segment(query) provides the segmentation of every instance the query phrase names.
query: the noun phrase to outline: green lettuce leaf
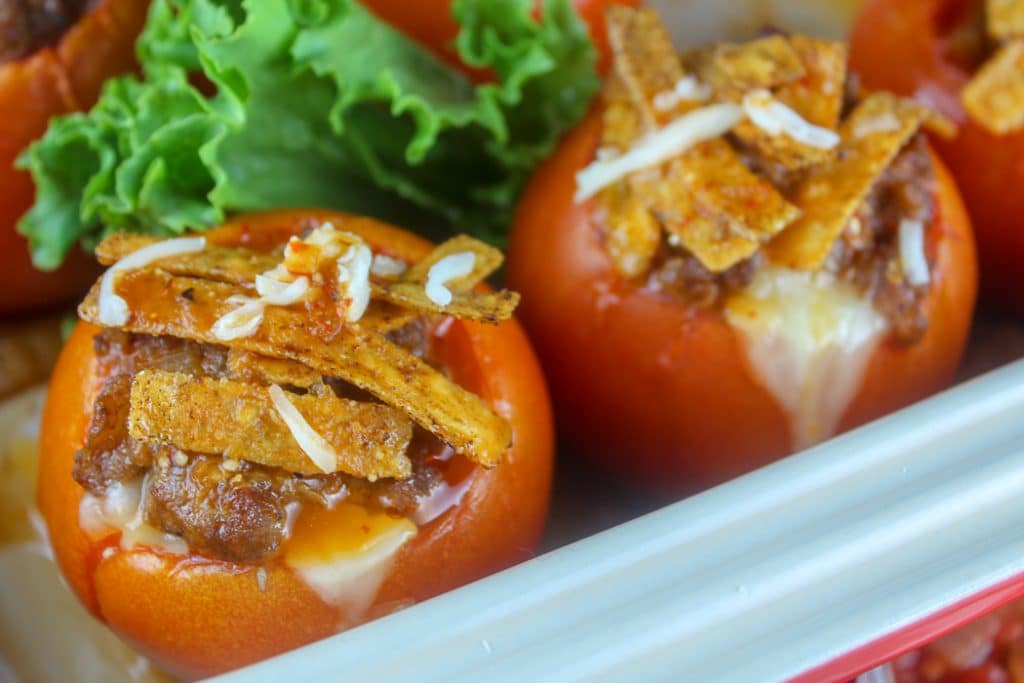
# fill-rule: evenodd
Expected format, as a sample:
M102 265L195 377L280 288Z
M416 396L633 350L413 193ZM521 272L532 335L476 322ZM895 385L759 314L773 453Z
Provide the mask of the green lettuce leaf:
M453 230L470 232L500 244L516 198L532 169L550 152L561 135L581 118L598 87L594 49L569 0L548 0L539 19L533 15L534 0L456 0L452 11L462 27L455 45L464 63L495 73L494 82L475 85L352 0L154 0L138 49L145 78L123 77L109 81L93 111L55 119L45 136L24 153L18 164L33 173L38 198L18 228L29 240L37 267L56 268L77 242L89 250L110 231L128 230L169 236L214 226L234 211L319 205L396 221L435 236Z

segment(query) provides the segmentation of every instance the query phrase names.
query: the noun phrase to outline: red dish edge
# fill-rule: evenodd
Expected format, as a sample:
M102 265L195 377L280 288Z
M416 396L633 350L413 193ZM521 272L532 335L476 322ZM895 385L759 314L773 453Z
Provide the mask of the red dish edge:
M862 673L924 645L981 617L1016 599L1024 597L1024 574L1018 574L907 626L851 650L837 658L815 667L790 679L790 683L825 683L850 681Z

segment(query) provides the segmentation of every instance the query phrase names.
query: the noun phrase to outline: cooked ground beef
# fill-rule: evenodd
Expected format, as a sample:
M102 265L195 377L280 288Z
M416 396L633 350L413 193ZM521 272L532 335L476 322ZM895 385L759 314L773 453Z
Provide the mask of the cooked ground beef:
M906 282L901 271L898 244L898 232L901 219L919 220L926 228L930 225L934 209L935 174L923 133L908 144L878 181L831 254L831 265L840 276L853 283L872 300L877 310L887 318L894 338L901 343L912 343L920 339L927 329L928 322L922 310L928 287L915 287ZM663 246L648 276L647 284L650 289L670 295L696 306L705 308L720 305L729 294L744 288L750 283L763 261L761 253L721 273L710 272L691 253ZM757 155L746 154L744 158L751 168L785 193L804 179L801 173L791 171L778 164L770 164Z
M142 444L133 440L128 433L129 394L133 375L146 367L213 377L228 375L227 352L223 347L199 344L170 337L152 337L105 330L96 337L95 345L101 372L110 375L98 398L84 448L76 454L73 476L87 491L101 497L113 483L145 480L144 510L147 523L183 538L195 553L236 562L259 562L277 553L288 534L289 509L296 504L326 506L343 499L408 516L416 509L419 501L443 482L442 473L427 460L444 449L440 441L417 427L408 454L413 463L413 476L404 481L382 480L371 482L342 474L307 476L245 462L228 461L217 455L181 453L172 448ZM407 330L393 336L420 354L427 355L428 338L426 326L417 325L418 331ZM334 380L329 383L339 395L368 397L346 383Z
M722 301L728 293L740 290L749 285L763 259L759 251L753 258L741 262L722 273L715 273L709 270L691 253L680 250L671 249L662 244L648 277L648 287L655 291L662 292L702 308L712 307Z
M0 64L25 57L45 46L57 42L69 27L73 25L83 13L92 0L0 0L0 60Z
M926 228L931 224L934 211L935 173L923 135L918 135L901 153L885 173L857 213L855 220L837 243L831 255L837 270L864 292L870 295L877 310L888 319L893 337L904 344L918 341L927 330L928 321L923 311L924 300L929 290L928 286L911 286L903 277L899 253L898 230L903 219L920 221Z

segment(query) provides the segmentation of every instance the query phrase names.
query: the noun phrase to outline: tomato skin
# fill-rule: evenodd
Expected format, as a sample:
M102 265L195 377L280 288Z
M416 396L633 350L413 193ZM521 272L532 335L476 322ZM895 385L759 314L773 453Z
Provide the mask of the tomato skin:
M1024 214L1024 194L1014 189L1024 186L1024 131L1000 137L992 135L967 116L959 100L959 93L972 75L952 58L941 30L942 16L979 5L981 0L866 0L853 30L850 43L851 67L860 74L864 84L871 88L885 89L917 99L940 110L959 125L959 134L950 142L933 136L932 143L954 175L970 215L977 239L981 269L983 299L1018 313L1024 313L1024 240L1020 217Z
M200 559L182 560L140 547L102 559L103 543L90 540L78 525L78 508L84 490L71 478L72 457L82 444L91 416L93 400L102 383L91 342L98 328L80 322L63 351L53 375L41 429L39 507L47 524L56 559L68 583L84 604L96 616L162 668L187 679L199 678L236 668L333 634L340 616L281 563L267 563L265 592L237 565ZM400 549L371 609L382 613L390 606L418 602L529 558L537 544L546 519L553 463L553 429L545 384L532 349L517 322L511 320L496 326L455 321L442 342L441 353L460 360L453 368L456 378L492 404L513 426L514 444L501 465L488 471L477 467L472 484L459 504L425 526ZM212 240L236 241L232 235L296 234L311 217L343 224L346 218L334 212L283 211L241 216L226 227L206 234ZM347 229L361 233L370 242L411 260L422 258L432 248L429 242L402 230L369 220L357 225L345 223Z
M596 109L535 174L522 199L511 235L507 280L524 298L519 312L546 370L561 438L568 440L582 457L591 459L622 480L650 489L676 494L729 479L793 451L787 417L776 400L749 372L742 340L718 311L696 310L640 288L618 276L602 246L595 211L573 202L576 172L592 160L601 130L600 112ZM870 361L862 386L841 421L844 430L937 391L950 381L965 346L976 292L976 264L969 224L950 178L939 164L937 275L927 306L931 326L921 343L905 348L883 341Z
M450 6L453 0L419 0L413 3L406 0L367 0L365 4L375 13L418 42L426 46L450 64L461 67L461 63L452 45L458 33L458 27L451 15ZM605 7L614 4L636 7L641 4L643 0L573 0L573 4L586 24L599 52L598 70L604 73L610 62L610 49L608 45L604 13ZM469 70L476 80L488 80L487 71ZM537 7L542 3L538 0Z
M16 222L34 201L34 186L28 173L13 168L14 161L25 147L44 133L51 117L92 107L104 82L108 77L135 69L134 42L144 22L148 3L141 0L103 0L66 33L58 44L42 49L23 59L0 65L0 149L0 263L0 315L29 311L67 301L81 293L98 271L92 259L79 249L74 250L65 266L55 272L42 272L32 268L26 239L15 232Z

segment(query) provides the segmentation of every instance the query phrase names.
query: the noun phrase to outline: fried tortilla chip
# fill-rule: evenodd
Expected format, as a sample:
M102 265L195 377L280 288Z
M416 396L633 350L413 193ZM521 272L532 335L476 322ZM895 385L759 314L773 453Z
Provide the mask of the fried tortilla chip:
M806 72L802 78L781 85L774 91L777 98L801 114L803 118L813 124L833 129L838 127L842 108L845 84L847 76L847 46L841 42L816 39L801 35L793 35L788 38L791 45L798 54Z
M239 381L260 384L275 384L306 389L322 383L324 377L309 367L297 362L264 356L237 349L230 349L227 358L231 378Z
M374 296L397 305L419 311L449 315L464 319L496 323L510 318L519 302L519 294L505 290L493 293L470 291L477 285L498 269L504 260L500 250L470 237L461 234L446 241L437 247L424 259L411 267L395 281L374 286ZM424 289L432 267L446 257L462 253L473 253L475 258L472 272L465 276L446 281L445 285L453 294L452 301L446 305L439 305L427 296Z
M507 291L492 293L477 293L469 291L499 268L503 260L501 251L469 236L457 236L438 246L421 262L413 266L397 280L372 286L374 297L414 311L452 315L459 318L494 323L509 319L519 302L518 294ZM171 274L199 278L251 287L257 276L275 268L282 261L281 253L257 252L240 247L207 246L203 251L164 259L153 265ZM467 251L475 254L476 260L473 272L466 276L452 280L446 286L456 295L450 304L442 307L428 298L423 290L431 266L448 255ZM160 240L152 237L119 233L105 239L97 248L96 253L102 264L111 265L136 250ZM384 333L399 328L411 320L411 313L406 314L375 303L358 323Z
M768 253L775 263L790 268L813 271L821 268L833 246L877 180L921 126L926 112L918 105L886 93L874 93L861 102L840 128L841 142L834 162L817 168L796 191L794 201L803 212L802 216L768 244Z
M657 128L698 106L699 102L672 98L671 106L655 106L660 101L665 101L664 95L673 93L685 74L668 32L658 12L651 8L634 9L613 4L606 11L609 41L614 53L614 74L623 87L623 94L637 107L643 127L648 130Z
M304 451L272 403L267 386L156 370L144 370L134 377L130 397L129 432L135 440L170 445L185 451L216 454L309 475L339 471L370 480L381 478L407 479L412 473L411 462L405 454L412 437L412 423L400 410L381 404L356 402L331 395L290 395L289 399L312 429L330 446L336 456L335 469L322 470Z
M405 411L413 420L475 462L485 466L496 466L511 444L511 426L476 395L460 387L408 351L392 343L377 332L358 325L343 326L327 341L311 330L304 313L281 307L267 307L262 325L250 336L224 342L211 331L216 321L236 307L228 300L241 292L237 286L189 277L173 276L161 270L140 270L123 274L117 292L128 303L130 317L123 329L140 334L169 335L305 364L323 376L340 378L370 393L387 404ZM79 316L98 325L100 288L97 282L79 308ZM189 297L180 296L190 290Z
M702 82L709 84L720 98L739 102L750 90L763 89L769 90L804 77L806 68L801 54L787 37L780 35L774 35L739 44L724 43L686 55L684 61L694 69Z
M950 118L934 109L920 105L922 110L922 127L929 132L937 135L944 140L951 140L956 137L958 130L957 124Z
M661 185L660 195L653 203L653 208L673 241L678 241L696 256L704 266L713 272L721 272L752 256L760 247L799 216L799 210L784 199L770 183L752 173L724 140L713 140L695 147L682 157L671 162L667 181Z
M649 199L656 195L663 180L661 169L654 168L640 173L634 173L602 190L597 197L606 217L608 254L617 271L625 277L632 278L647 272L650 268L661 242L662 234L661 225L651 211ZM608 145L605 149L627 149L634 138L627 137L640 127L638 112L630 102L620 102L607 106L605 113L605 140ZM617 137L622 144L617 146L613 141Z
M645 191L634 184L624 183L615 183L599 195L608 218L603 222L609 227L605 245L612 262L618 272L626 278L633 278L647 273L651 268L662 239L662 229L642 197L651 194L654 190Z
M152 265L173 274L200 277L205 279L251 286L256 276L276 267L282 260L282 252L259 252L240 247L228 247L208 245L204 250L160 260ZM95 254L100 263L109 266L141 248L160 241L158 237L124 233L115 233L102 241L95 250Z
M986 0L986 25L989 35L996 40L1003 40L1024 37L1024 0Z
M659 107L654 104L667 93L672 93L683 72L667 32L656 12L652 10L635 10L620 6L611 6L607 11L610 42L615 52L614 69L607 79L603 94L605 101L602 134L602 152L617 154L626 152L639 138L665 121L682 114L698 103L673 98L668 106ZM661 225L650 210L649 199L657 193L663 178L658 168L645 173L635 173L603 190L598 197L606 216L608 253L617 271L626 278L637 277L649 271L662 239Z
M463 277L450 280L447 284L452 291L468 291L498 270L504 261L503 253L496 248L466 235L458 235L447 240L439 245L424 259L410 267L401 278L403 281L425 284L431 267L446 257L463 252L473 252L476 257L472 272Z
M598 152L598 156L605 155L616 156L625 152L650 129L642 119L640 112L621 77L614 70L608 77L602 92L605 106L602 116L602 147Z
M811 124L832 130L837 130L843 102L846 73L847 50L843 43L815 39L793 34L788 40L804 66L805 74L801 78L783 83L776 88L773 94L776 100L789 107ZM789 170L798 170L829 161L835 150L817 148L802 143L786 135L771 135L747 119L737 125L733 132L735 136L762 156L783 165Z
M462 292L452 298L451 303L441 306L426 295L423 285L403 281L399 281L380 289L381 298L413 310L453 316L459 319L497 324L510 318L518 305L520 298L519 294L506 290L495 292Z
M1024 40L1014 40L1004 45L990 60L986 62L962 91L961 98L965 108L972 118L995 135L1004 135L1024 128Z
M753 175L729 144L721 139L705 142L666 164L664 178L657 172L632 174L625 187L608 188L601 194L609 222L608 248L617 269L626 276L635 276L648 269L659 245L655 228L659 222L674 241L685 245L709 269L719 273L751 255L764 243L797 217L798 210L784 199L771 184ZM652 9L609 8L609 35L615 54L615 77L608 90L603 144L623 150L631 146L639 135L652 131L669 119L701 105L694 101L680 101L670 110L657 106L657 98L686 75L662 21ZM795 51L783 40L765 39L746 46L727 46L709 57L721 82L733 79L759 82L800 76L805 71ZM644 216L643 206L654 216Z

